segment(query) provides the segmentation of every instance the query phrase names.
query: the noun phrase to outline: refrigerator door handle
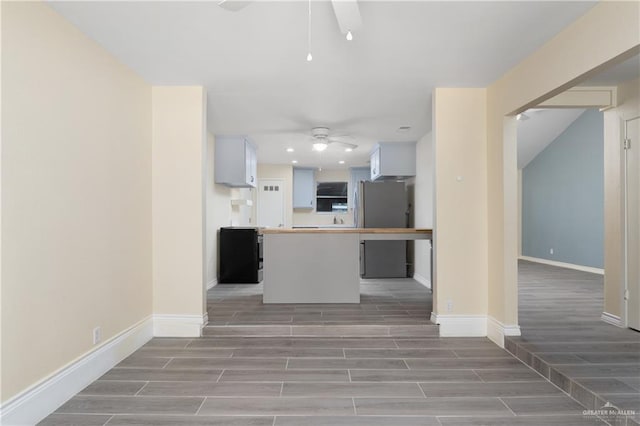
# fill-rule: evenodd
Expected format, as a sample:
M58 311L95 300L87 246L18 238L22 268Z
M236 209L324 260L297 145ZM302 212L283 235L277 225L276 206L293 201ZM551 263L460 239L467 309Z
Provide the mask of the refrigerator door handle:
M361 240L360 245L360 253L359 257L360 263L360 276L364 276L365 274L365 242Z

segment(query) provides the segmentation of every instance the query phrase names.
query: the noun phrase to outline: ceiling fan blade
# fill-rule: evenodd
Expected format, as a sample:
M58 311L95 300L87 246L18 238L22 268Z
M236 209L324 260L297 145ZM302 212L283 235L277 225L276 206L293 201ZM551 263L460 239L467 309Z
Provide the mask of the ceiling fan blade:
M252 1L250 0L221 0L218 2L218 6L226 10L231 11L238 11L244 8L249 5Z
M345 34L350 31L354 32L360 29L362 22L358 2L357 0L332 0L333 9L339 26L342 33Z
M358 145L340 140L332 138L329 138L327 142L333 144L339 144L349 148L353 149L357 148Z
M333 141L340 142L350 143L354 141L355 139L353 136L349 135L331 135L330 134L329 139Z

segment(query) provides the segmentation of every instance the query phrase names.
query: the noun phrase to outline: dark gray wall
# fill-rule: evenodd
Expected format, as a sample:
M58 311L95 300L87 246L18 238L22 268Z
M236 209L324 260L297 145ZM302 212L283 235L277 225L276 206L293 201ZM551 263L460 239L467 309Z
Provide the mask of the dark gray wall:
M603 114L596 110L587 110L523 169L522 184L522 255L603 269L604 203Z

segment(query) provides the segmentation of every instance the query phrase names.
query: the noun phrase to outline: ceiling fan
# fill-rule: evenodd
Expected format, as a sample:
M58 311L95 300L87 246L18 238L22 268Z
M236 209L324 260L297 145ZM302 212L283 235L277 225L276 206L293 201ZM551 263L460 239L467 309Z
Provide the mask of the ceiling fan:
M360 29L362 23L359 9L358 0L331 0L334 12L339 26L342 33L346 35L348 40L353 40L352 31L354 32ZM218 0L218 6L226 10L236 12L246 7L256 0Z
M316 127L311 130L312 148L314 151L321 152L327 149L329 144L338 144L344 146L348 150L352 150L359 146L345 140L353 140L353 137L346 135L330 135L330 129L325 127Z

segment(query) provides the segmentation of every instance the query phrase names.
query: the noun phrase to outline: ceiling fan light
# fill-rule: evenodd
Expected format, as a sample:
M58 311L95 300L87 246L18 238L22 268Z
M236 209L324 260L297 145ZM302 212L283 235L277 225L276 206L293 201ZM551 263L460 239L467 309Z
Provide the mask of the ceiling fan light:
M317 142L313 144L313 150L320 152L324 151L328 146L328 144L324 142Z
M350 30L349 30L346 35L346 40L351 41L353 40L353 36Z

